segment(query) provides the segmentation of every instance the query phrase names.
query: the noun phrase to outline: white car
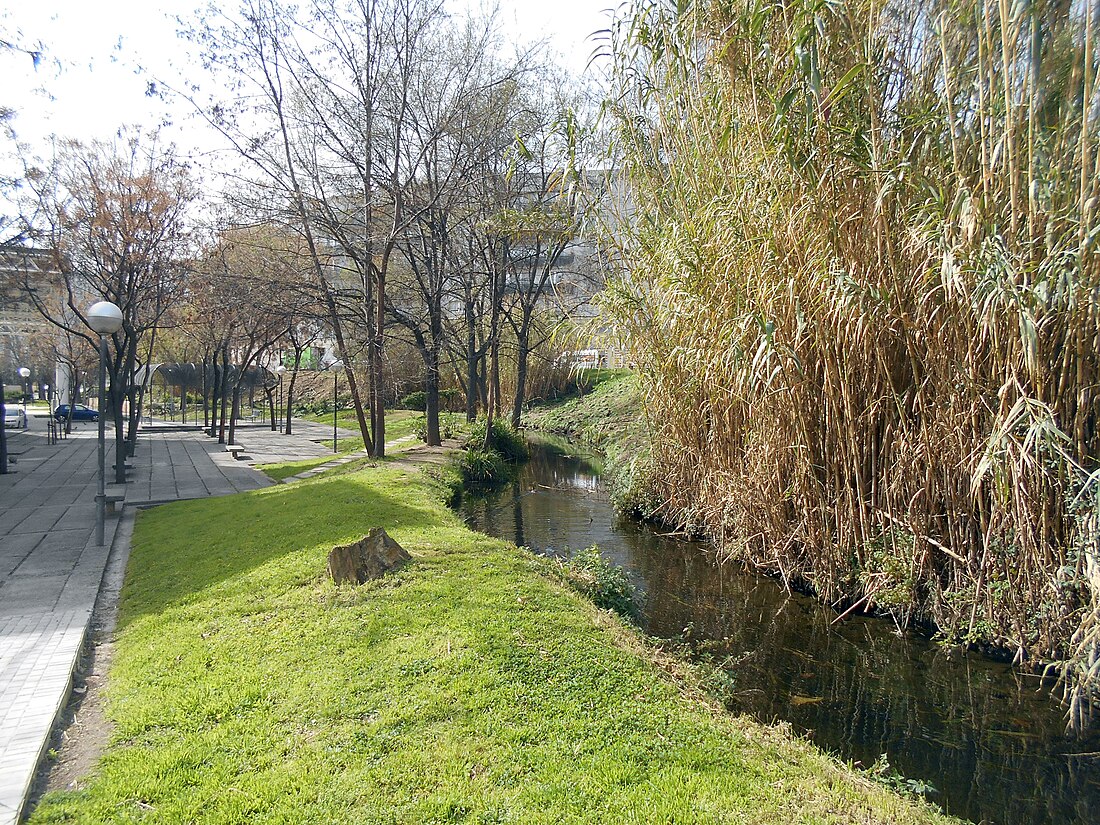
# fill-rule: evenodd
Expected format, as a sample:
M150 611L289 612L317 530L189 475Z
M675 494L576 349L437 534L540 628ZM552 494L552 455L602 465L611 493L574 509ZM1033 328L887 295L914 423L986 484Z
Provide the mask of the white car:
M5 404L4 409L4 427L22 429L27 426L27 421L25 413L21 407L10 404Z

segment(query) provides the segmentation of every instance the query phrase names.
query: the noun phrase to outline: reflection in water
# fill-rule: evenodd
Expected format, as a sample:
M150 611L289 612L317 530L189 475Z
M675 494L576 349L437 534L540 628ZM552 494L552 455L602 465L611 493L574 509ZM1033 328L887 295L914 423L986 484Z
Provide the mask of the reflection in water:
M533 457L516 482L490 496L468 497L461 509L470 526L540 552L563 553L598 543L605 556L627 569L645 593L642 626L654 636L686 640L722 660L732 686L730 706L765 721L784 718L823 747L868 766L882 754L903 775L928 782L939 791L929 797L956 816L994 823L1096 823L1100 817L1100 732L1078 740L1064 736L1064 714L1033 677L984 658L951 653L914 635L898 636L886 621L855 616L831 626L833 614L809 598L788 594L775 582L732 565L716 565L700 545L658 535L646 526L616 518L590 466L581 458L556 456L533 446Z

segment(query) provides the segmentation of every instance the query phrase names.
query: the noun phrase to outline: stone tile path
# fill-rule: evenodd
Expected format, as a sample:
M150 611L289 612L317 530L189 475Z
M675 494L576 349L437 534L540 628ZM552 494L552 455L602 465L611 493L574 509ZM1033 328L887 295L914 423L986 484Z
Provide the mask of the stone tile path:
M0 617L0 762L0 822L13 824L17 821L54 722L68 698L74 666L82 646L92 609L83 607L73 610L40 612L36 615Z

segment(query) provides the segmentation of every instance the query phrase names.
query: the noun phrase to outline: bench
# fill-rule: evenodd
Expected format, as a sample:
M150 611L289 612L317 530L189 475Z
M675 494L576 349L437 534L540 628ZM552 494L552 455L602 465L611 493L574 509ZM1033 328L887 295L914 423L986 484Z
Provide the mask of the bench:
M125 503L125 495L107 495L105 498L105 502L108 512L113 513L117 512L119 508L118 505Z
M226 451L230 452L235 460L239 460L239 453L244 451L245 447L241 445L237 444L227 444L225 447Z

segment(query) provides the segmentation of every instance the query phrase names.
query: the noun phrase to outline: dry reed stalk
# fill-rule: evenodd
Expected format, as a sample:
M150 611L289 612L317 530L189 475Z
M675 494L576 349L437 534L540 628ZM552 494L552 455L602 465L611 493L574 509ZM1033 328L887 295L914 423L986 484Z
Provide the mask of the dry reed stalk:
M1098 134L1092 15L1066 19L1064 5L1036 2L1016 17L1006 0L839 5L813 0L769 4L742 0L730 4L638 2L617 35L618 96L607 107L618 119L632 196L630 219L615 227L627 276L608 293L605 308L615 318L642 376L645 402L658 429L656 485L666 517L704 527L727 553L811 586L829 602L866 605L935 624L948 638L1007 645L1040 659L1062 658L1075 717L1100 668L1100 583L1095 574L1096 470L1100 456L1100 299L1092 205Z

